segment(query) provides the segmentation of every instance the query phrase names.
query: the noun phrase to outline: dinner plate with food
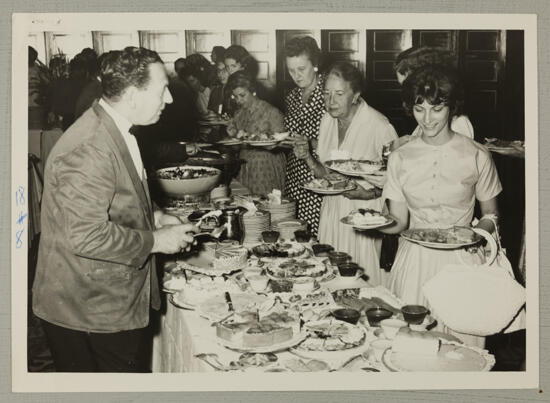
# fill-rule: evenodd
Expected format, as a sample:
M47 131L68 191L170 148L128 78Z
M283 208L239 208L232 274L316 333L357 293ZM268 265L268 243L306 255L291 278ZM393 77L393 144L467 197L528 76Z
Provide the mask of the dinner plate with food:
M322 178L316 178L307 183L303 185L304 189L320 194L325 195L336 195L348 191L355 189L356 187L355 183L346 178L339 174L329 174Z
M338 159L336 160L328 160L325 164L329 169L333 170L345 175L352 176L359 176L376 174L376 173L384 168L384 165L382 161L361 160L347 159Z
M506 155L507 154L516 154L519 152L524 152L525 149L524 142L520 140L506 140L495 138L485 138L486 143L484 145L491 151Z
M472 228L459 226L455 226L450 228L413 228L402 231L401 236L408 241L416 243L426 247L437 249L456 249L476 244L484 238L475 232Z
M346 216L339 220L344 224L352 226L356 229L360 230L364 230L373 229L381 227L386 226L394 222L394 220L391 216L383 214L381 212L371 209L365 209L361 208L352 211Z
M224 139L218 140L216 144L229 146L230 145L238 145L243 144L243 141L241 139L233 138L226 138Z
M304 324L304 328L308 337L302 342L289 351L301 357L331 361L336 359L344 361L350 357L365 352L369 346L365 329L360 326L331 318L317 321L311 321Z

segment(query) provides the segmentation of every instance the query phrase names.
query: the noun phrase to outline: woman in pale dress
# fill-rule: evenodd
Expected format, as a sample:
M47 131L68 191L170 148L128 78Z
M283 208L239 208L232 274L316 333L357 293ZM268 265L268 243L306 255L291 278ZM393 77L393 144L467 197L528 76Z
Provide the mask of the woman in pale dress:
M327 112L321 119L317 149L318 161L311 154L308 147L297 145L294 150L296 157L304 160L316 177L322 177L330 172L323 164L332 159L361 159L381 161L383 145L397 138L394 128L383 115L368 105L360 96L362 79L361 73L349 63L339 62L330 67L324 86L324 95ZM324 197L321 208L319 231L319 242L331 244L336 250L349 253L354 261L364 268L371 284L378 285L383 282L379 261L381 238L375 231L365 232L356 231L351 227L340 222L341 218L358 208L369 208L380 211L382 207L381 189L364 180L356 180L357 188L339 195Z
M388 202L389 212L396 220L394 225L379 230L385 233L397 234L408 228L444 228L452 226L471 226L476 198L479 202L482 217L477 226L491 233L494 229L493 221L498 215L497 196L502 189L494 163L488 150L473 140L452 130L450 126L453 116L460 113L462 102L458 79L454 72L437 66L432 66L412 73L403 84L403 103L406 110L414 116L421 130L420 134L392 153L389 158L387 178L382 197ZM483 254L479 251L462 249L444 250L425 247L402 238L392 269L389 288L405 303L427 305L422 289L423 285L448 264L479 264L483 262ZM484 338L468 335L454 334L469 345L483 346ZM453 332L440 323L440 330Z

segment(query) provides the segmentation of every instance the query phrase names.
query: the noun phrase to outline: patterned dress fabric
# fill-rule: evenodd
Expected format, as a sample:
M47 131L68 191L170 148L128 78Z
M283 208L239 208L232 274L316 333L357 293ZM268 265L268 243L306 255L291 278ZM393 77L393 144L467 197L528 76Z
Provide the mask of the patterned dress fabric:
M243 148L240 152L240 158L246 161L241 167L237 177L238 181L248 188L253 194L266 195L274 189L284 190L286 159L284 152L277 149L269 150L258 148ZM258 99L249 106L240 108L228 125L227 131L230 136L234 136L241 129L250 134L264 133L271 134L284 131L283 114L276 108L265 101Z
M305 104L302 100L303 90L297 87L290 92L285 101L286 112L285 117L285 130L305 136L312 141L318 139L320 122L325 112L323 93L324 78L319 75L316 86ZM312 172L304 161L296 158L292 152L287 155L286 185L285 192L286 196L297 201L297 217L307 222L312 235L317 236L319 224L322 196L304 189L302 185L314 179ZM314 148L311 153L317 158Z

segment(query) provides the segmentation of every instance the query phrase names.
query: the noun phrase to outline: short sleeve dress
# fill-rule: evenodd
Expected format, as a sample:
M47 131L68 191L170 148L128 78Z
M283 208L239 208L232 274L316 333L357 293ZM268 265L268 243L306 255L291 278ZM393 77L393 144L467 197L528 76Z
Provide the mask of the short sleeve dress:
M415 137L409 142L392 153L389 158L387 183L384 187L382 198L407 203L410 217L410 228L442 228L455 225L462 226L469 226L473 217L476 199L482 201L490 200L499 194L502 188L494 163L489 152L485 147L461 134L456 134L445 144L437 146L427 144L421 137ZM429 248L401 239L390 277L389 289L406 304L427 304L421 287L447 264L458 263L482 263L482 255L470 253L464 249L442 250Z
M284 122L286 131L300 134L311 140L318 139L320 122L325 112L323 93L324 76L318 75L317 83L308 100L304 103L302 99L303 90L298 87L294 88L285 99L286 110ZM297 217L307 222L313 235L317 236L319 224L322 197L315 193L303 189L302 185L311 181L314 177L304 160L297 159L293 153L288 153L287 158L285 193L289 198L296 200L297 206ZM315 150L312 150L316 159Z
M360 208L369 208L380 211L383 205L381 198L370 200L350 200L341 195L335 196L324 196L322 204L319 231L319 238L321 242L331 244L336 250L346 252L352 256L353 261L361 266L369 277L369 282L374 286L383 284L383 274L380 265L381 235L375 231L355 231L351 226L341 223L341 218L347 215L353 210ZM338 120L326 113L321 122L319 140L317 150L321 162L345 156L354 159L381 160L383 145L396 139L397 135L393 127L386 117L368 105L365 101L360 98L358 109L347 131L343 142L339 145L338 134ZM373 187L369 182L362 180L356 181L366 189Z
M269 150L250 148L243 148L240 152L240 158L246 162L240 168L237 179L254 194L265 195L275 189L284 190L286 159L284 152L277 149ZM239 109L229 123L227 130L230 135L236 134L240 129L250 134L263 133L271 134L284 131L284 116L277 108L262 100L258 99L248 107Z

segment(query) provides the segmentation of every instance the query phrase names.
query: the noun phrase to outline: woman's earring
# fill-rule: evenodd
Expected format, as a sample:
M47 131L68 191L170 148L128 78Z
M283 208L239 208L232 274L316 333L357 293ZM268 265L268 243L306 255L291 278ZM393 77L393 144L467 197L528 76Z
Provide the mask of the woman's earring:
M318 68L315 66L313 70L315 71L313 72L318 72Z
M252 95L255 96L256 96L256 92L253 92Z

